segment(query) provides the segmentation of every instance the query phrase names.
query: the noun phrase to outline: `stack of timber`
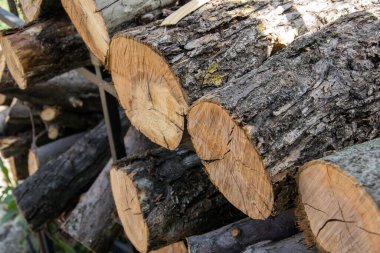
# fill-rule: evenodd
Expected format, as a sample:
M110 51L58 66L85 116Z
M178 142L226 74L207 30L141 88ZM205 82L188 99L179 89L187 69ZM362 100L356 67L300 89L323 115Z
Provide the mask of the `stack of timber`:
M380 177L378 167L380 163L380 31L380 5L377 0L319 0L303 1L267 0L263 1L243 0L142 1L108 0L19 0L27 25L0 32L0 155L9 161L13 176L20 182L13 192L18 208L32 230L41 232L52 222L56 222L60 232L94 252L107 253L122 248L119 239L128 241L140 253L199 253L380 252ZM124 141L127 156L113 161L100 99L105 94L94 84L95 74L113 83L120 103L121 131L112 133L114 138ZM84 69L96 73L83 76ZM133 252L125 246L125 252Z

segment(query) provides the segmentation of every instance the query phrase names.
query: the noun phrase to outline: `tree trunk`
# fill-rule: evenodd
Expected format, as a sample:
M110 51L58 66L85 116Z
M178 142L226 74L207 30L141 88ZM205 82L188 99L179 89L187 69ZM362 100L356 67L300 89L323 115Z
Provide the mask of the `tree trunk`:
M210 179L226 197L233 204L252 218L264 219L270 215L291 205L295 195L294 174L297 167L307 161L321 157L327 151L344 147L376 137L380 134L380 96L378 86L380 72L378 38L377 31L380 27L380 23L373 14L360 12L340 20L320 32L299 39L282 52L270 58L259 68L234 81L229 85L206 96L193 106L188 116L188 128L196 151L204 163ZM371 9L375 14L379 14L378 9Z
M108 252L118 233L122 231L122 226L116 222L117 213L115 204L113 199L109 175L112 165L110 160L105 168L86 194L82 197L80 202L71 213L61 227L67 234L84 245L91 250L98 253L104 252ZM154 144L152 143L134 128L131 126L124 140L126 147L127 154L130 155L136 154L150 147L154 147Z
M203 235L198 235L187 238L188 252L191 253L217 253L221 252L236 253L242 252L246 247L259 242L269 240L280 240L296 234L298 232L296 224L296 220L293 209L282 213L277 216L266 220L253 220L249 218L244 219Z
M147 13L175 3L176 0L147 0L128 1L118 0L114 1L106 0L79 0L75 1L69 0L61 0L62 4L73 23L81 35L83 39L93 54L104 64L106 61L106 57L108 52L110 40L116 32L120 31L126 28L143 15Z
M200 161L194 153L188 149L182 148L175 151L171 151L161 148L151 150L121 162L111 170L111 180L112 190L119 216L127 236L136 248L141 252L147 252L179 241L188 236L212 230L242 217L242 213L230 205L209 181L201 166Z
M320 252L315 248L311 248L304 243L304 238L301 233L280 241L268 242L268 241L260 243L255 244L248 248L244 251L241 253L264 253L262 252L269 253L316 253Z
M33 23L22 28L3 31L2 36L0 41L6 58L7 65L13 77L22 90L36 83L47 80L53 77L73 69L90 64L89 54L85 45L79 36L74 27L66 17L61 17Z
M58 0L20 0L21 8L27 21L33 21L39 18L43 18L56 16L59 15L64 12L62 8L61 2Z
M181 241L181 242L174 243L160 249L149 252L151 253L188 253L187 248L184 242Z
M230 1L216 0L208 3L173 27L163 27L157 22L127 30L115 36L111 42L108 62L120 101L133 125L156 143L170 149L175 149L180 144L185 126L185 119L189 105L215 87L223 86L235 79L260 66L268 57L284 47L300 35L318 30L327 23L335 20L347 13L368 8L374 5L378 1L369 1L364 4L355 0L345 1L315 0L306 2L301 0L291 1L283 0L261 1Z
M80 194L86 191L106 164L110 157L110 151L108 146L107 131L104 123L100 123L97 127L92 130L79 140L69 149L63 154L40 169L32 176L26 180L14 190L14 195L19 209L31 228L34 230L39 230L45 222L55 218L70 207ZM123 129L127 129L127 120L123 119Z
M35 105L43 105L58 106L64 108L64 110L80 112L101 112L101 106L98 87L81 76L74 70L73 70L53 78L47 81L38 83L24 90L20 90L13 79L7 79L10 77L9 72L4 71L3 78L1 79L0 92L8 97L15 97L20 100L28 102Z
M40 147L33 147L29 150L28 159L28 167L29 175L33 175L38 169L45 166L48 162L57 158L75 143L79 139L84 135L84 133L81 133L63 138L45 145Z
M368 142L353 146L320 159L308 163L301 168L298 181L299 195L300 195L299 208L300 223L308 238L324 252L366 252L371 253L380 252L380 172L379 168L380 160L380 138Z

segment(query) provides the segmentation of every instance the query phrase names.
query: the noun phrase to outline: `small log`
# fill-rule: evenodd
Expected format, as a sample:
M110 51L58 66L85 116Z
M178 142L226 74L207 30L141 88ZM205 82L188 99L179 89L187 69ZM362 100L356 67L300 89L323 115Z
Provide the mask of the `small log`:
M115 33L124 29L134 21L146 13L174 4L176 0L147 0L128 1L118 0L114 1L104 0L79 0L75 1L69 0L61 0L64 8L83 39L93 54L104 64L105 64L109 48L109 44L111 39Z
M20 211L28 223L31 229L36 230L40 230L45 222L55 218L65 211L77 200L78 196L89 188L110 158L110 151L108 145L107 133L104 121L81 138L69 149L63 154L40 169L32 176L27 179L14 190L14 196ZM127 129L128 121L124 118L122 122L123 129Z
M20 3L22 11L27 21L33 21L39 18L43 18L55 16L60 14L60 12L64 12L62 8L61 2L58 0L20 0Z
M53 124L48 124L47 127L47 135L50 140L55 140L59 138L59 137L63 135L62 129L61 129L59 125Z
M148 252L179 241L188 236L209 231L238 219L242 217L242 213L229 204L226 200L209 181L201 166L198 158L190 149L183 148L173 151L160 148L150 150L140 155L121 161L111 171L111 180L112 190L119 216L127 236L139 252Z
M293 235L298 232L294 210L291 210L281 213L277 216L266 220L253 220L249 218L244 219L202 235L197 235L187 238L188 253L217 253L221 252L236 253L242 252L246 247L259 242L267 240L272 240L274 241L283 239Z
M268 241L255 244L246 249L241 253L275 253L316 253L320 252L317 249L309 247L305 242L302 234L298 234L284 240L276 241Z
M63 138L45 145L40 147L33 147L29 150L28 157L28 167L29 175L33 175L40 167L44 167L48 162L56 158L63 153L69 148L78 140L84 135L84 133L80 133L74 135Z
M187 248L184 242L181 241L181 242L174 243L160 249L152 251L149 252L151 253L188 253Z
M97 86L82 77L74 70L55 77L47 81L38 83L24 90L20 90L14 80L10 77L9 73L6 69L3 73L3 78L1 79L0 92L8 97L14 97L18 99L32 104L41 106L43 105L58 106L68 111L85 112L101 112L101 107L100 98Z
M298 182L299 198L299 206L298 213L300 217L300 224L310 244L315 245L323 252L366 252L371 253L380 252L380 172L379 168L380 160L380 138L371 141L350 147L334 153L319 160L312 161L304 165L300 170Z
M319 30L329 22L336 20L341 16L355 11L369 9L378 2L374 0L365 2L353 0L345 1L316 0L308 1L288 1L282 0L260 1L235 1L215 0L209 2L171 28L160 26L160 21L128 29L114 36L110 46L108 63L119 99L132 124L157 144L170 149L176 149L181 141L185 127L185 119L190 104L214 88L222 86L258 67L272 55L301 35Z
M71 213L61 227L66 233L92 251L97 253L108 252L115 238L122 230L122 226L116 222L117 213L115 204L113 199L109 175L112 165L110 160L87 193L82 196L80 202ZM131 126L124 140L126 147L127 154L131 155L136 154L149 147L153 147L154 144Z
M20 152L20 153L14 156L12 156L7 159L9 163L10 170L13 176L13 179L17 181L26 179L29 175L28 168L28 159L27 154L23 153Z
M380 74L378 59L379 52L377 31L380 25L378 19L379 9L371 9L372 13L360 12L343 18L320 32L301 38L284 50L268 59L262 66L198 101L192 108L188 116L188 128L195 150L203 161L207 172L211 180L230 202L252 218L263 219L276 212L292 206L295 196L295 172L298 167L306 162L323 156L324 152L344 147L380 136L380 99L378 85L378 78Z
M18 85L22 89L39 82L44 81L75 68L88 65L90 64L89 54L85 45L76 31L74 27L66 17L59 17L32 23L22 28L2 31L0 42L3 50L9 70Z

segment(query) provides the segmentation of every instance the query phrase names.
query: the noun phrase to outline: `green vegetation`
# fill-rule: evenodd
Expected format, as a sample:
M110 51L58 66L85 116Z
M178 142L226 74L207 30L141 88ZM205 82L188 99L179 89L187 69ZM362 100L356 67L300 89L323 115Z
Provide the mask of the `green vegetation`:
M9 10L9 9L8 5L7 0L0 0L0 7L4 9ZM0 30L2 30L8 28L8 26L7 25L0 21Z

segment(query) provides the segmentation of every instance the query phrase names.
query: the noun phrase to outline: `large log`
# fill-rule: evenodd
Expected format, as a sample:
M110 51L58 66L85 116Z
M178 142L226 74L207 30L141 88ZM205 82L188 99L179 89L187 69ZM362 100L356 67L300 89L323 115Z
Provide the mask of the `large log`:
M310 242L325 252L366 252L371 253L380 252L380 172L379 168L380 160L380 139L374 140L347 148L320 159L307 163L301 168L298 180L299 198L299 208L300 224Z
M262 241L271 240L275 241L283 239L293 235L298 232L294 210L289 210L278 215L278 216L265 220L254 220L247 218L202 235L198 235L187 238L188 253L217 253L221 252L236 253L240 253L247 247L251 245Z
M305 242L302 234L298 234L284 240L276 241L267 241L255 244L246 249L241 253L275 253L316 253L320 252L317 249L309 247Z
M22 11L27 21L33 21L39 18L43 18L56 16L57 14L60 15L60 11L64 12L62 8L61 2L58 0L20 0L20 3Z
M8 70L4 69L0 85L0 93L5 95L8 97L15 97L20 100L28 102L35 105L43 105L58 106L66 110L80 112L101 112L101 106L99 94L97 86L82 77L74 70L68 72L43 82L38 83L24 90L20 90L16 83L11 77Z
M138 0L134 1L112 0L79 0L75 1L69 0L61 0L64 8L83 39L91 51L103 64L106 63L106 57L108 53L110 40L116 32L126 29L131 23L146 13L156 10L175 3L177 0Z
M320 32L301 38L283 51L267 60L261 67L232 82L228 85L206 96L193 106L188 115L188 129L197 153L203 161L206 169L211 180L226 197L233 204L251 217L263 219L292 202L295 196L294 173L297 167L310 160L319 158L327 151L337 149L373 138L380 134L380 96L378 87L380 72L379 60L378 33L380 23L378 19L379 9L372 9L372 13L360 12L343 18Z
M185 126L185 118L188 111L188 106L207 92L219 86L224 86L232 80L260 66L268 57L287 45L297 37L308 32L315 32L328 23L347 13L368 8L378 3L378 1L333 1L328 0L296 1L277 0L265 1L233 1L215 0L208 3L173 27L161 27L158 22L129 29L115 36L111 42L108 62L120 101L133 125L158 144L173 150L180 144Z
M7 65L13 77L21 89L23 89L38 82L45 81L53 77L79 67L89 65L89 54L85 45L76 31L74 27L70 22L67 17L60 17L34 22L22 28L2 31L0 42L6 59Z
M184 242L182 241L180 242L174 243L160 249L149 252L151 253L188 253L187 248Z
M238 219L242 217L242 213L229 204L226 200L209 181L201 166L200 161L193 151L186 148L182 148L175 151L171 151L161 148L156 148L118 163L111 171L111 186L119 217L122 223L127 236L139 252L148 252L179 241L188 236L209 231Z
M112 165L110 160L89 190L81 198L81 200L62 225L61 228L70 236L84 245L92 251L97 253L108 252L117 235L122 231L122 226L116 221L117 215L116 207L112 195L111 185L109 175ZM128 155L136 154L155 145L135 129L132 126L128 131L125 141L126 149Z
M45 222L55 218L70 207L76 200L80 194L84 192L89 188L110 158L110 152L108 144L107 133L104 121L76 142L76 144L69 149L63 154L40 169L32 176L27 179L14 190L14 196L20 211L28 223L31 229L39 231ZM124 129L127 128L128 123L125 118L122 125Z

